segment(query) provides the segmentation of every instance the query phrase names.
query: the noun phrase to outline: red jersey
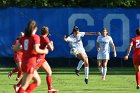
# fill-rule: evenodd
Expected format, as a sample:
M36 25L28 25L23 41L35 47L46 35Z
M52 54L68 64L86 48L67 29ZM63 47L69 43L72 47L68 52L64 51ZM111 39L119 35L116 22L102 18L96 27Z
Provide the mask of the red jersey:
M133 45L133 58L137 58L140 57L140 36L135 36L137 37L132 38L130 44Z
M35 52L34 47L35 44L40 44L40 37L37 35L33 35L30 37L22 37L19 41L19 42L22 46L23 58L22 68L23 72L29 73L33 73L34 69L31 68L35 68L34 67L36 64L37 53Z
M49 38L43 35L44 36L40 36L40 49L45 49L50 42ZM38 58L43 58L44 59L46 54L38 54Z
M21 52L19 52L15 51L14 54L14 58L15 62L22 62L22 57L23 53ZM20 40L16 39L13 45L17 44L19 41Z

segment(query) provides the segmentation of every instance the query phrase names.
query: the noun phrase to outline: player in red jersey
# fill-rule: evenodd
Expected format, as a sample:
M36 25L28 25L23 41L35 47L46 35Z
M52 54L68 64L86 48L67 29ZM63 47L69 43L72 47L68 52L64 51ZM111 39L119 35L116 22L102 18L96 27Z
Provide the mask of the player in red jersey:
M140 87L140 28L136 29L136 37L132 38L130 42L129 46L127 50L126 57L125 55L124 60L128 60L128 57L130 53L132 46L133 48L133 53L132 57L134 66L136 70L136 75L137 89L139 89Z
M48 53L48 49L44 48L46 49L41 49L39 48L40 44L40 38L39 36L35 34L37 30L37 25L35 21L33 19L31 22L30 20L25 30L25 36L21 38L17 44L13 47L13 50L17 51L21 51L23 52L23 61L21 67L22 65L23 76L21 84L21 86L17 92L15 93L24 93L24 92L29 90L30 92L31 93L36 87L40 85L41 81L40 77L36 70L35 69L37 59L37 55L38 53L42 54L46 54ZM20 46L22 45L22 50L21 50ZM33 80L33 81L30 85L31 80Z
M9 80L11 78L12 74L18 72L18 74L16 80L17 82L22 74L21 67L22 57L23 53L21 51L19 52L15 51L14 54L14 60L17 66L18 67L13 68L13 70L8 73ZM14 45L19 42L19 39L24 36L24 33L22 32L21 31L20 35L15 41L13 45Z
M37 68L41 67L46 73L47 75L46 76L46 80L48 87L48 93L53 93L51 92L55 93L59 91L60 90L53 89L52 86L52 71L50 66L46 60L45 61L45 56L47 55L43 54L38 54L37 64ZM48 27L43 26L41 29L40 44L40 48L42 49L47 48L51 51L53 51L54 50L53 41L50 41L48 37L50 34L49 35L49 31Z

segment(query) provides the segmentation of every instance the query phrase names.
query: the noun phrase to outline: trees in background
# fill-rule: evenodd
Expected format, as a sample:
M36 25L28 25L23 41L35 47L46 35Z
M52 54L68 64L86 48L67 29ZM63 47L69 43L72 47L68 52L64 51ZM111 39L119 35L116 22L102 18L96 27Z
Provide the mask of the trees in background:
M74 7L78 8L82 7L97 8L114 8L118 7L129 8L135 7L136 8L140 7L140 0L0 0L0 7L38 7L36 8L43 7L48 7L46 8L53 7Z

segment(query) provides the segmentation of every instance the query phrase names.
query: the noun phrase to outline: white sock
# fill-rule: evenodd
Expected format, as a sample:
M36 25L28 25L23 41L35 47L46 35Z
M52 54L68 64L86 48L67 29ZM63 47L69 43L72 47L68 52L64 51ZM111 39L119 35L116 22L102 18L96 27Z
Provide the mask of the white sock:
M84 62L81 60L80 60L77 67L77 70L81 70L79 69L83 66Z
M107 67L103 68L103 75L105 78L107 71Z
M101 66L98 68L101 73L102 75L103 73L103 67Z
M89 69L89 67L85 67L85 78L88 79Z

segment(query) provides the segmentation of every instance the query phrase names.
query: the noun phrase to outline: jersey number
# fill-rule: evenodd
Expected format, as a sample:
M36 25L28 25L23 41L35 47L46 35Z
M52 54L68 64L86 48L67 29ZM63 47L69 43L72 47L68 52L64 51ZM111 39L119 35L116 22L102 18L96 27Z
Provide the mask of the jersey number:
M140 48L140 40L136 40L136 48Z
M28 39L25 39L24 42L24 50L28 50L28 43L29 43Z

